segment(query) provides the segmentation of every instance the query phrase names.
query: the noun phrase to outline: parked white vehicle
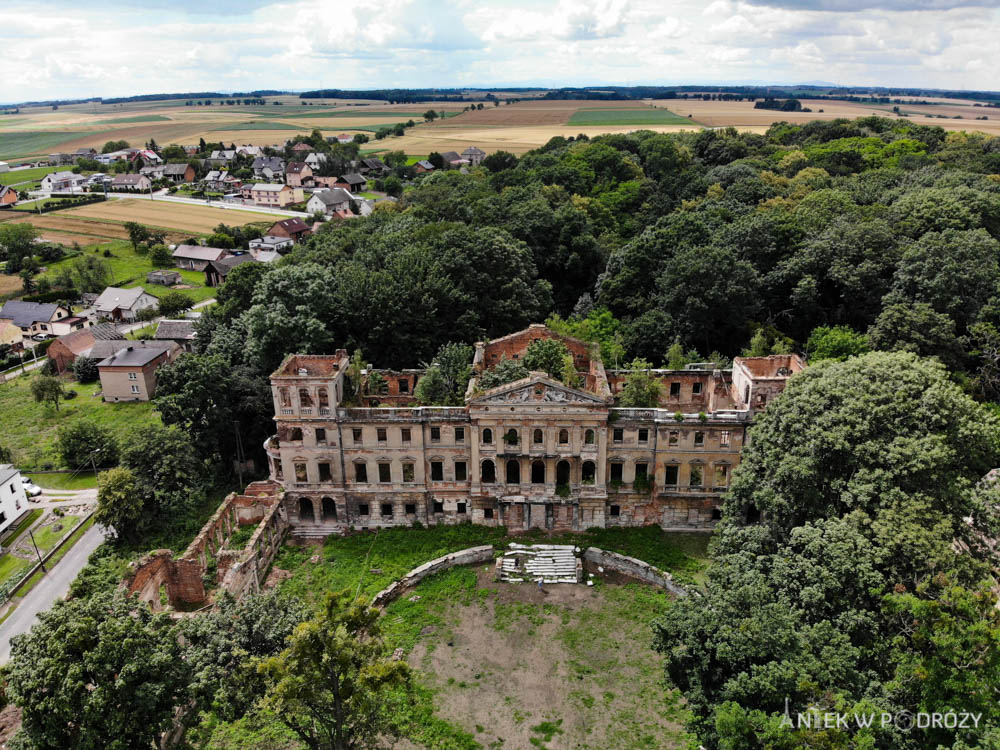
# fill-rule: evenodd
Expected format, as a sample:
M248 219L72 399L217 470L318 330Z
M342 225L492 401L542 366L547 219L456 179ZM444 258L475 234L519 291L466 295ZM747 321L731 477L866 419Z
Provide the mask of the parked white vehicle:
M30 497L36 497L42 494L42 489L31 481L28 477L22 475L21 479L25 493Z

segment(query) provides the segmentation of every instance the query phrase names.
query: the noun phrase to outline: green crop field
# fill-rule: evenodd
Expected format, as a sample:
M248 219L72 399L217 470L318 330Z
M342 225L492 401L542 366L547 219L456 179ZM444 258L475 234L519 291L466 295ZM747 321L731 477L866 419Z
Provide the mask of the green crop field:
M291 130L304 131L306 128L288 123L267 121L251 121L238 124L226 125L214 128L212 132L221 131L263 130Z
M0 174L0 185L11 185L22 182L31 182L38 181L47 174L67 168L68 167L38 167L21 170L12 171Z
M97 124L120 124L137 123L159 121L168 121L172 119L162 115L157 115L140 115L99 121Z
M52 153L60 144L69 142L84 136L98 134L92 133L60 131L28 131L6 132L0 131L0 159L31 154Z
M49 405L35 402L30 391L31 379L36 375L29 373L0 385L0 444L12 450L14 463L24 469L52 467L61 467L62 461L56 449L57 432L60 426L68 425L80 420L88 420L108 429L121 439L135 428L159 422L159 416L149 402L122 403L106 403L94 394L101 389L98 383L84 385L67 381L65 387L78 393L74 399L60 402L58 410Z
M676 114L666 109L652 108L614 110L608 109L580 109L573 113L568 122L571 125L587 125L598 126L621 125L625 126L638 125L667 125L696 124L690 119Z

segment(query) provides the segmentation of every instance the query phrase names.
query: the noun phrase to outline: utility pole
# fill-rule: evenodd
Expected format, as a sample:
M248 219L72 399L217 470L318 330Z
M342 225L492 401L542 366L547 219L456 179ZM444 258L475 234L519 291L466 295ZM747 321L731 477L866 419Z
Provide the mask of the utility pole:
M29 527L29 535L36 553L36 556L43 572L47 572L47 571L41 557L36 543L34 539L32 530Z

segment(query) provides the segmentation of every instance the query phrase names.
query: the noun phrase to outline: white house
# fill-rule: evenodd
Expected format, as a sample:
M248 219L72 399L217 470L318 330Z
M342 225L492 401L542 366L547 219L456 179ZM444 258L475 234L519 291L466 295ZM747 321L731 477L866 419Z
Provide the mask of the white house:
M13 466L9 464L0 464L0 533L6 530L22 513L26 506L27 500L20 472Z
M50 192L63 192L80 190L87 180L87 178L81 175L75 174L69 171L59 171L45 175L41 181L41 189Z
M321 212L328 215L341 210L350 211L353 197L349 192L341 188L335 188L315 192L306 204L306 208L308 212L313 213Z
M108 287L101 294L94 303L94 309L98 316L114 321L135 321L138 317L139 312L144 309L156 307L158 303L157 298L149 294L141 287L137 287L128 289L112 287Z

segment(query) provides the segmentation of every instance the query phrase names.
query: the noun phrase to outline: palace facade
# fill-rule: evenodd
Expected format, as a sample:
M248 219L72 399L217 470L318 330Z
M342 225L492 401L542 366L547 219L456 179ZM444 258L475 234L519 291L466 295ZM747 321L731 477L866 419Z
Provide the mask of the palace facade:
M265 442L272 480L283 486L286 513L299 536L323 536L352 529L468 521L517 529L583 530L590 527L658 525L666 529L707 529L720 518L721 497L740 458L752 419L805 363L796 354L736 359L729 371L709 365L652 371L662 385L658 408L616 408L615 395L625 385L629 370L605 370L596 346L534 326L493 341L477 344L464 406L449 407L416 406L413 394L422 370L377 371L388 386L381 394L367 394L368 371L362 375L361 394L354 395L347 377L349 358L343 349L332 355L289 355L271 377L277 434ZM477 387L478 375L504 358L519 359L534 340L559 338L573 355L581 385L573 389L541 372L487 391ZM363 406L344 407L346 393Z

